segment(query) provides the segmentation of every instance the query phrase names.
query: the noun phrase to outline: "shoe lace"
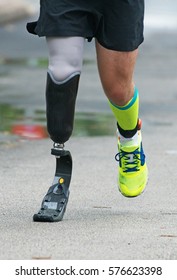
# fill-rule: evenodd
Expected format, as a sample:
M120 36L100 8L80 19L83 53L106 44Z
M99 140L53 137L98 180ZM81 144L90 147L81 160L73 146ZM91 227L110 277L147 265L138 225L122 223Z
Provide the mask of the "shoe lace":
M116 162L117 161L118 161L123 170L123 172L134 172L139 171L139 162L143 160L144 161L145 156L143 152L138 150L140 149L138 148L131 152L127 152L122 150L120 150L120 152L115 155Z

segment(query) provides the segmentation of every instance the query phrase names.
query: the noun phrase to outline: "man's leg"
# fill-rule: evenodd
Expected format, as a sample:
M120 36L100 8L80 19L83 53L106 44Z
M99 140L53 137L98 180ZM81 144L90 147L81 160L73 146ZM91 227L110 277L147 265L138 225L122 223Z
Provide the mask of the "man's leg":
M142 147L141 136L138 117L139 109L139 98L137 89L135 87L133 80L133 74L138 51L138 50L130 52L119 52L106 49L97 42L96 44L98 65L101 81L106 95L109 101L110 107L114 114L117 121L117 125L119 133L118 144L119 153L117 154L116 158L119 162L119 188L122 194L128 197L138 196L144 189L147 182L147 169L145 161L145 156Z
M71 178L72 166L72 158L69 151L64 150L64 144L70 137L72 133L73 127L75 108L75 103L77 95L80 74L82 66L84 38L80 37L70 37L66 38L47 38L47 43L49 51L49 63L47 76L46 95L46 104L47 126L48 132L55 145L52 150L52 154L56 156L56 170L53 182L42 202L41 208L38 213L33 216L33 221L53 222L62 220L65 211L69 196L69 186Z

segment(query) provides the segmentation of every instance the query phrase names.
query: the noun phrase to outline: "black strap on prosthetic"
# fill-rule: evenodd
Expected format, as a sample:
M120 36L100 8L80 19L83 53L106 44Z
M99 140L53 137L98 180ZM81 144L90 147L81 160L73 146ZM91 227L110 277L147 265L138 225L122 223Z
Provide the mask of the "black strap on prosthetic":
M55 178L58 182L50 187L47 193L43 199L41 206L41 208L38 213L33 216L33 220L36 222L54 222L61 221L63 218L65 212L69 197L69 187L71 178L72 170L72 158L70 152L63 149L57 149L55 148L51 150L51 154L55 155L56 157L56 165Z
M74 76L64 83L60 84L56 84L52 79L49 72L47 76L46 97L46 104L47 122L47 126L48 132L52 140L56 143L65 143L70 137L72 133L73 129L74 118L75 108L75 103L77 95L79 79L80 75L78 74Z

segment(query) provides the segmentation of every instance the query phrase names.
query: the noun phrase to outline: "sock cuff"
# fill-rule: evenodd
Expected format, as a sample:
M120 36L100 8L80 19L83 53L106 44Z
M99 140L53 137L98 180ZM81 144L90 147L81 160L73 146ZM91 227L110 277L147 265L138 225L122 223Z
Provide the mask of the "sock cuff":
M133 106L139 96L138 90L135 86L134 93L134 94L132 98L127 104L123 106L119 106L115 104L110 100L109 100L111 104L115 107L120 110L126 110Z

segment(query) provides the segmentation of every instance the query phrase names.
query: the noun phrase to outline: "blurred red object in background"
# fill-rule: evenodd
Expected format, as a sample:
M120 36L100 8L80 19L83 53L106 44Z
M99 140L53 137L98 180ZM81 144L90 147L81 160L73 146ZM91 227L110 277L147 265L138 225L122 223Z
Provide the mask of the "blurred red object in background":
M32 139L40 139L47 138L48 136L46 129L46 128L40 125L31 125L20 124L16 125L13 125L12 130L12 134L15 134L25 138Z

